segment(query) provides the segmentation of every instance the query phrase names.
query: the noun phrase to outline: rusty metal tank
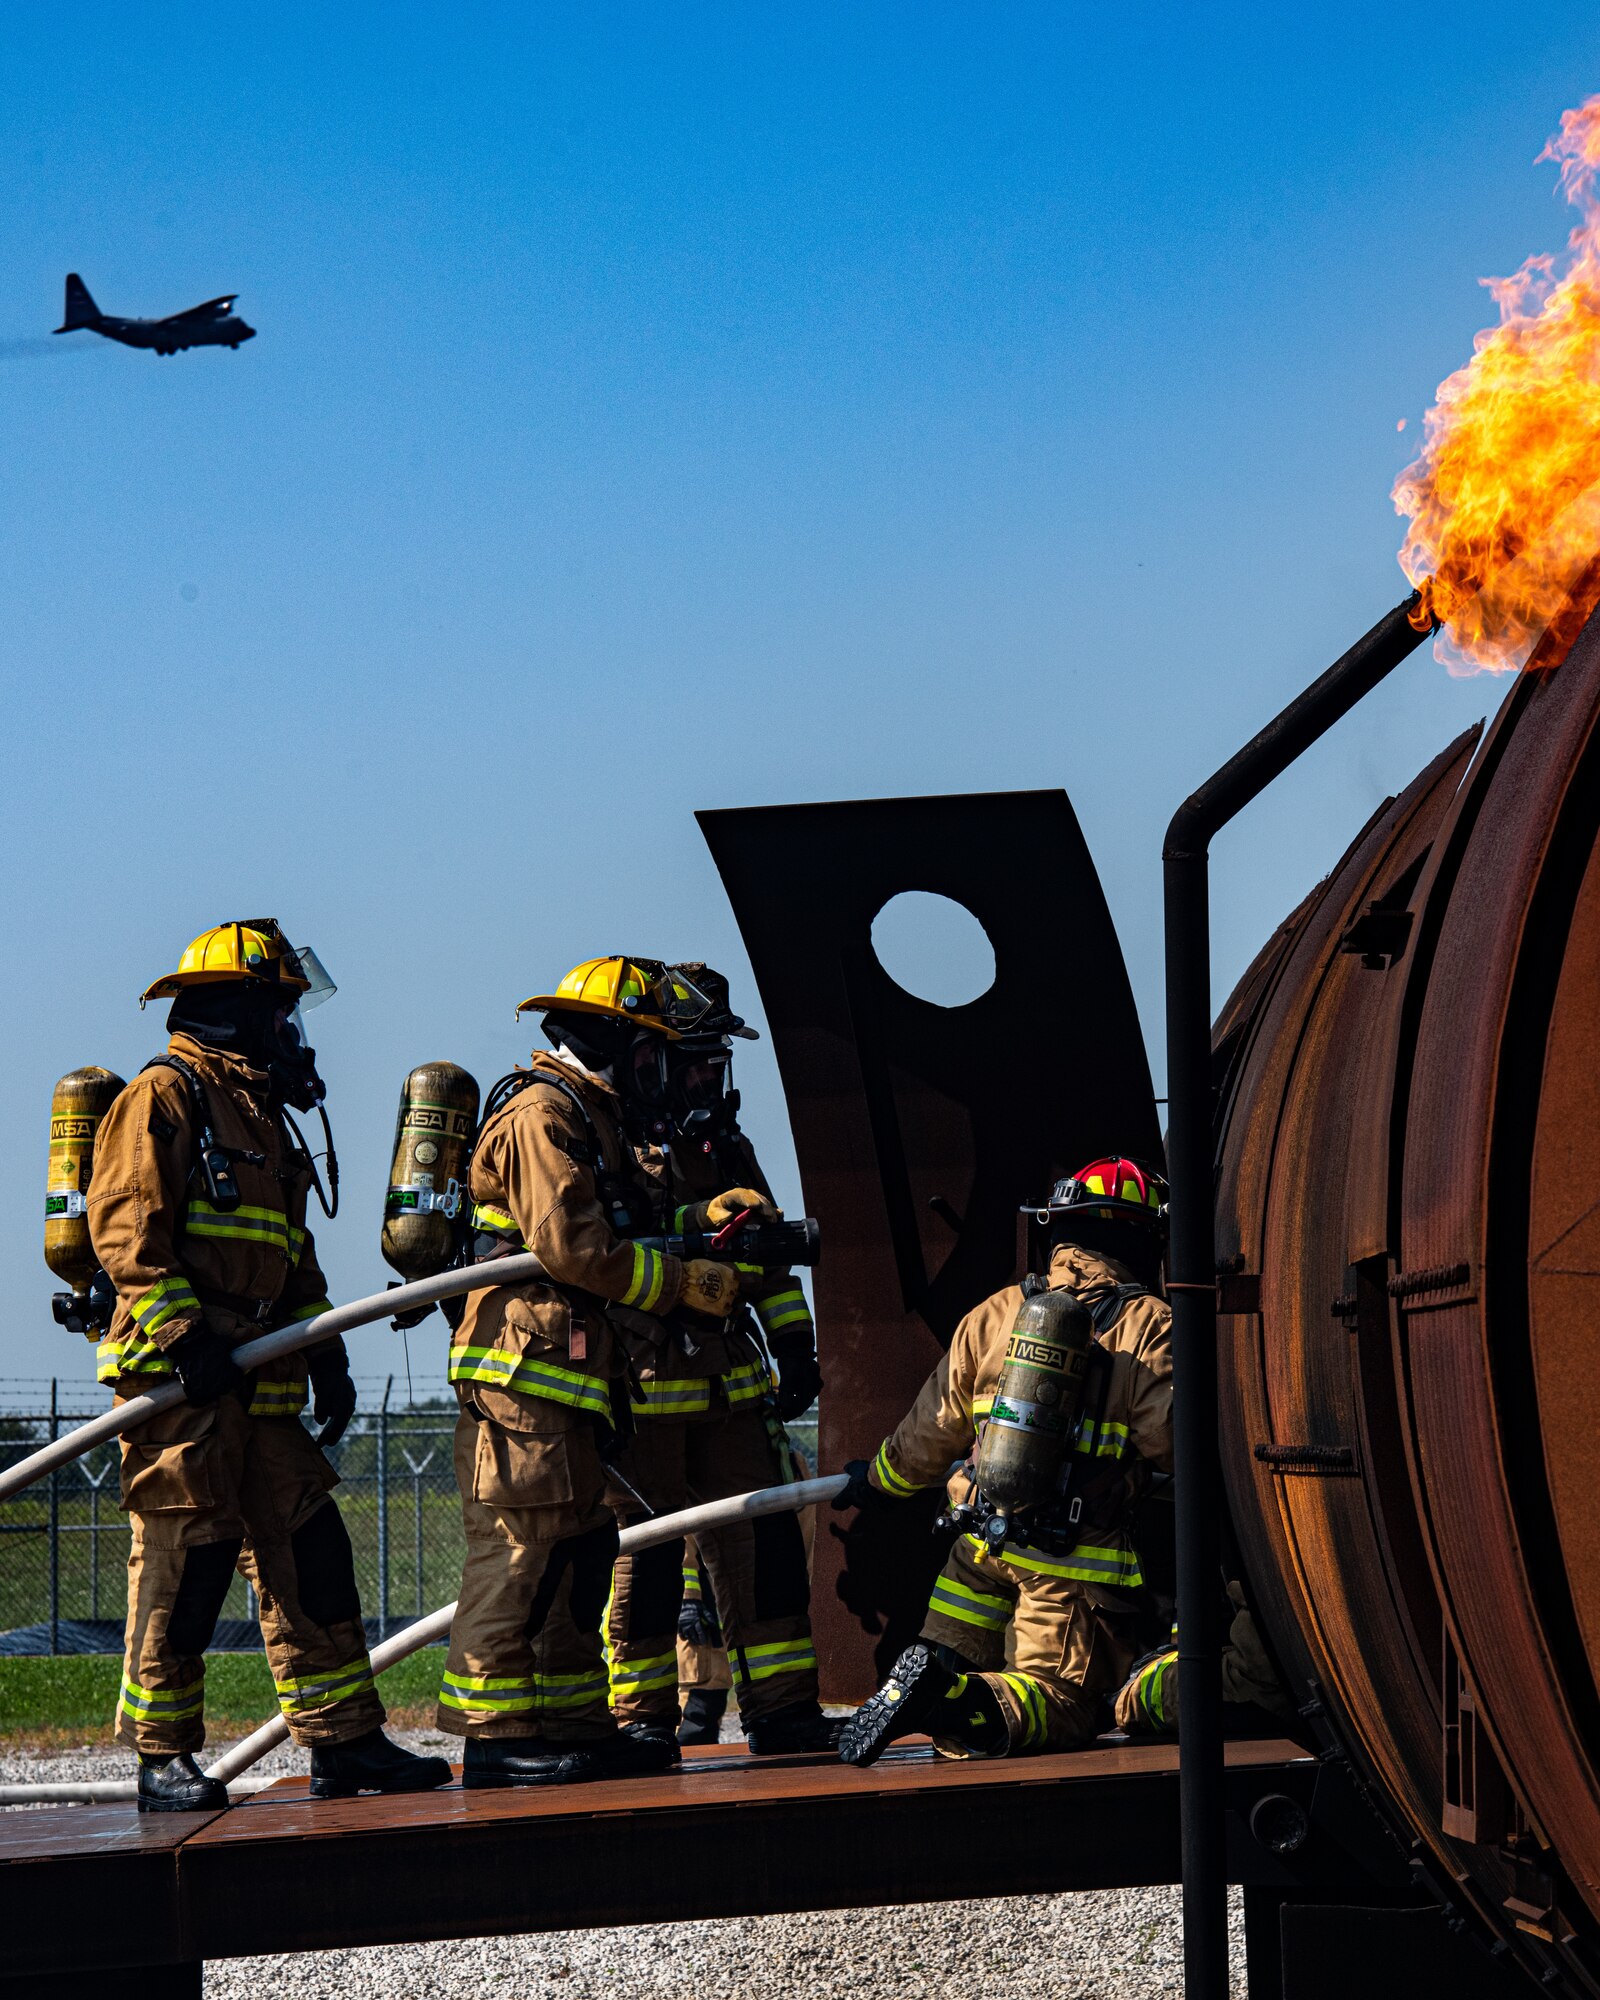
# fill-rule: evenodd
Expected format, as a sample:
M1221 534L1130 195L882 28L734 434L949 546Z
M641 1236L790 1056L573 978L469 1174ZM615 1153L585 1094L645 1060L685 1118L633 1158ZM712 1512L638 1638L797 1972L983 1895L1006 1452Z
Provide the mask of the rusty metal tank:
M1600 1993L1600 1152L1600 624L1592 620L1564 661L1538 660L1516 679L1491 727L1455 742L1365 827L1339 866L1274 936L1216 1023L1223 1460L1243 1568L1286 1680L1334 1755L1345 1759L1394 1853L1489 1947L1558 1992Z

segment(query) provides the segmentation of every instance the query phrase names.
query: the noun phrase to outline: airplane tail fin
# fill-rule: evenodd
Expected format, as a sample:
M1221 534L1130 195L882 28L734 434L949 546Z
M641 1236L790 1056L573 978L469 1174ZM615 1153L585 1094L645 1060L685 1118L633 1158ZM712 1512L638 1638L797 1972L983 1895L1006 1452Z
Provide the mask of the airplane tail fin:
M65 280L65 304L63 325L54 331L64 332L90 326L101 317L99 309L80 276L71 272Z

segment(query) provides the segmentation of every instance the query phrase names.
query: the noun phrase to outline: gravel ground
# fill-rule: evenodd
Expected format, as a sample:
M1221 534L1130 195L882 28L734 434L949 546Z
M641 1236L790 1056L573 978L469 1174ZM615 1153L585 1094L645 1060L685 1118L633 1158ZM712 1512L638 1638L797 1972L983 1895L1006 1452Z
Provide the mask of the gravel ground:
M931 2000L975 2000L1002 1992L1007 2000L1158 2000L1181 1995L1181 1932L1176 1889L1144 1889L905 1906L380 1947L211 1962L205 1971L206 2000L349 2000L352 1992L389 2000L611 2000L623 1988L631 2000L796 2000L796 1996L892 1995ZM0 1755L0 1782L106 1778L127 1773L127 1753L91 1747L70 1753ZM1233 1893L1234 1993L1244 1994L1242 1908ZM402 1739L413 1749L459 1754L455 1741L429 1732L406 1732ZM259 1766L263 1773L303 1770L303 1754L286 1745Z

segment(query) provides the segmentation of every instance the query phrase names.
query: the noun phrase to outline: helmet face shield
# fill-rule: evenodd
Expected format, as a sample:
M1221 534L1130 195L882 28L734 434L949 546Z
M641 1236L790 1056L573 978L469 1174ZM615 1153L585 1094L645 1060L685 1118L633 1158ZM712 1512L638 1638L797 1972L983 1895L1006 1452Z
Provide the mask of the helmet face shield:
M637 1102L653 1110L660 1110L665 1104L667 1092L666 1042L658 1034L647 1032L635 1037L625 1052L617 1080L622 1089Z
M711 1111L724 1098L731 1062L731 1052L725 1039L717 1037L684 1042L672 1047L668 1055L668 1091L674 1106L688 1113Z
M308 982L307 988L300 996L299 1007L308 1010L317 1006L333 996L337 989L314 948L308 946L292 947L293 956L298 962L300 972Z

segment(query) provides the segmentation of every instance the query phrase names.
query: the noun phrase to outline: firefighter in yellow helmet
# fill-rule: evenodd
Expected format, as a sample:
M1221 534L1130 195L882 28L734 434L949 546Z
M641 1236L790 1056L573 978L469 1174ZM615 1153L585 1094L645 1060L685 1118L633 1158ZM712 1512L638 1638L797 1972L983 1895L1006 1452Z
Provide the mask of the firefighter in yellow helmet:
M462 1495L467 1554L439 1701L439 1726L467 1738L462 1779L468 1788L539 1785L662 1771L680 1756L672 1729L617 1723L610 1712L601 1628L619 1533L607 1497L607 1464L629 1419L621 1319L635 1342L667 1339L667 1315L712 1339L735 1298L737 1278L730 1264L677 1258L630 1240L659 1230L657 1194L635 1159L624 1124L621 1082L637 1047L675 1038L655 973L617 956L580 965L551 993L524 1002L518 1011L539 1010L550 1047L489 1092L469 1173L475 1253L481 1261L527 1249L537 1255L554 1280L472 1292L452 1339L449 1371L460 1405L454 1462Z
M94 1251L117 1294L114 1313L99 1347L98 1373L121 1401L176 1373L188 1400L135 1428L122 1442L121 1492L132 1526L125 1664L115 1733L138 1752L141 1812L225 1807L227 1792L193 1761L204 1740L204 1656L236 1568L255 1585L268 1661L292 1737L311 1749L313 1797L430 1789L450 1779L443 1759L415 1757L389 1741L371 1670L348 1537L329 1492L338 1479L322 1450L346 1428L357 1399L338 1337L244 1375L231 1357L237 1343L328 1309L306 1207L316 1173L289 1110L321 1108L323 1089L299 1010L333 991L314 953L292 949L273 920L226 923L201 935L141 1000L170 999L168 1047L116 1097L100 1128L86 1211ZM314 1439L300 1422L309 1381L321 1432Z
M1171 1468L1170 1308L1159 1294L1166 1184L1128 1159L1096 1160L1057 1186L1035 1213L1049 1261L1042 1287L1074 1298L1087 1313L1087 1364L1071 1451L1061 1449L1070 1473L1048 1500L1005 1517L985 1496L967 1467L951 1478L949 1490L962 1532L933 1589L920 1640L901 1655L885 1684L846 1724L839 1749L845 1762L869 1766L896 1737L925 1730L946 1755L986 1757L1076 1747L1096 1735L1132 1665L1138 1641L1142 1571L1128 1523L1129 1508L1152 1474ZM913 1408L872 1460L848 1466L854 1482L835 1506L882 1507L944 1480L951 1462L972 1452L990 1418L1019 1438L1050 1412L1002 1407L995 1395L1028 1288L1008 1287L965 1316ZM1008 1626L1015 1640L1011 1665L1005 1665Z
M810 1408L820 1388L814 1327L804 1293L790 1271L741 1271L738 1300L718 1329L670 1320L667 1339L635 1348L630 1393L635 1435L617 1462L612 1502L625 1525L658 1513L790 1481L797 1474L782 1423ZM638 1043L624 1079L624 1103L638 1158L659 1189L671 1229L718 1227L740 1216L777 1218L771 1190L737 1118L739 1097L727 1088L732 1038L756 1038L730 1005L726 979L702 963L659 967L667 1012L679 1032L671 1042ZM708 1577L748 1746L757 1755L832 1748L838 1727L822 1715L809 1618L810 1576L803 1530L797 1515L785 1513L702 1533L697 1541L700 1566ZM612 1702L619 1719L661 1728L675 1725L679 1707L678 1638L683 1586L682 1547L673 1543L618 1559L608 1627ZM698 1714L685 1718L683 1740L694 1741L707 1720Z

